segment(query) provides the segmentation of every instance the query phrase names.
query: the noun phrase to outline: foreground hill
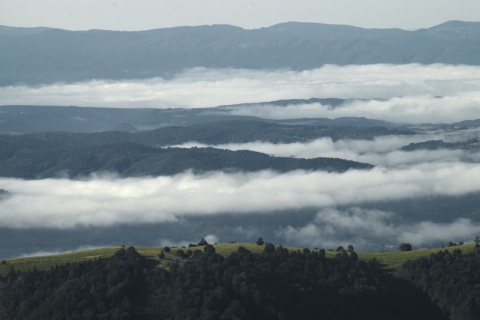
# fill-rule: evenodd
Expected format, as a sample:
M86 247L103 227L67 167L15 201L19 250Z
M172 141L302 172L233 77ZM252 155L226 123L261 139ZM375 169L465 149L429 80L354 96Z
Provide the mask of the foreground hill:
M338 253L327 258L324 251L294 250L268 244L260 246L252 244L229 244L225 245L194 246L183 249L138 248L138 253L133 247L85 252L83 261L57 265L45 271L35 269L21 272L10 269L0 280L0 315L2 319L225 319L319 319L391 319L474 319L480 308L475 302L478 296L478 279L471 273L472 282L459 281L435 291L438 306L433 303L433 295L428 289L423 292L416 287L415 275L418 269L432 277L431 266L437 269L443 260L443 276L452 277L449 272L455 270L464 279L471 265L479 262L480 256L474 253L462 254L458 248L451 254L447 251L411 262L401 269L408 281L394 277L375 260L362 261L356 253ZM468 292L470 302L465 305L459 304L455 292ZM443 278L430 278L430 287L446 283ZM16 261L4 261L3 269ZM74 256L81 261L81 252ZM58 262L58 256L49 259ZM111 258L100 258L104 254ZM164 268L158 268L159 262Z
M414 63L430 64L435 63L479 65L480 35L480 23L452 21L434 27L413 31L394 29L365 29L348 26L307 23L285 23L262 29L248 30L226 25L169 28L136 32L122 32L95 30L85 31L72 31L44 28L20 28L0 27L0 87L20 83L35 84L78 81L93 79L136 79L156 77L169 77L183 70L196 67L219 68L273 69L286 68L300 70L311 69L327 64L341 65L387 63L395 64Z
M161 253L155 260L143 257L133 248L121 249L110 258L93 260L57 266L45 271L16 272L12 270L0 279L0 316L5 319L159 319L316 319L320 316L325 319L447 319L425 294L404 280L394 278L374 260L369 262L359 261L356 254L340 254L328 259L322 251L293 251L267 244L262 247L262 252L254 254L243 246L225 256L218 254L215 247L210 245ZM168 259L168 270L156 267L157 261ZM172 255L183 257L180 263L170 259Z
M0 265L0 275L6 275L9 269L13 267L16 271L27 271L35 268L38 270L46 270L57 265L80 262L102 258L108 258L114 255L122 247L108 247L104 248L92 249L67 253L19 258L4 260L6 262ZM434 254L445 250L445 248L433 248L431 249L424 249L402 252L398 251L394 252L357 252L358 258L363 261L369 261L375 259L383 265L392 270L398 270L405 262L422 258L427 258ZM180 262L185 259L181 257L177 254L178 250L182 250L186 251L203 247L192 247L184 248L172 247L170 252L165 252L165 248L159 247L135 246L136 251L147 259L154 260L156 264L167 269L169 268L169 263L176 261ZM263 252L265 246L252 243L233 243L222 243L213 245L217 253L227 257L242 247L256 254ZM450 250L458 249L466 253L474 251L474 243L455 246L447 248ZM333 258L338 252L326 250L326 257ZM303 250L301 248L289 247L283 247L291 251ZM163 250L166 256L162 259L158 257Z

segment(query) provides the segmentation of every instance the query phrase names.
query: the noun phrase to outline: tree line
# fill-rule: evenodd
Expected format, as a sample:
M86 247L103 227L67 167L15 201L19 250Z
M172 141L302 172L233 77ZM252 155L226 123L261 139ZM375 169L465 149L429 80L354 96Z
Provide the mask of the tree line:
M146 259L138 254L134 248L122 249L111 258L57 266L45 271L34 270L26 272L11 271L4 277L0 278L0 318L5 320L18 319L230 319L434 319L447 319L426 294L405 280L395 278L376 261L360 261L353 250L338 251L334 258L327 258L324 251L306 249L293 251L265 242L263 253L255 254L241 246L227 258L215 252L215 246L192 247L183 259L177 261L169 260L169 270L157 267L158 261Z

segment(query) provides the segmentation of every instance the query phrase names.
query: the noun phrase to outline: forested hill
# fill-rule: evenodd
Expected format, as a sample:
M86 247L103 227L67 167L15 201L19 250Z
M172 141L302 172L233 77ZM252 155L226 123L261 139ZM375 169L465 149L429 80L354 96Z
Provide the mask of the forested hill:
M46 132L24 135L25 138L36 138L61 144L74 143L78 145L95 145L113 143L125 141L142 144L154 147L175 145L190 142L196 142L214 145L232 143L260 142L283 143L306 142L321 138L330 138L334 140L370 140L376 137L391 135L414 135L412 131L381 127L322 126L310 125L290 125L270 123L261 121L247 121L218 121L186 126L170 126L149 131L133 132L122 132L116 131L91 133L87 134L58 132Z
M428 64L437 63L480 65L480 23L451 21L431 28L412 31L396 29L366 29L349 26L311 23L284 23L265 28L249 30L227 25L180 27L134 32L123 32L96 30L84 31L72 31L44 28L22 28L0 27L0 87L19 83L34 84L80 81L91 79L137 79L157 77L170 77L188 68L202 67L213 68L280 69L306 70L329 64L341 65L386 63L395 64L415 63Z
M476 251L464 254L457 249L450 252L446 250L433 254L428 258L423 257L419 259L408 261L402 266L401 275L406 279L414 284L428 294L445 313L450 315L450 319L462 319L473 320L480 319L480 273L479 269L480 261L480 252L477 247Z
M476 139L470 139L470 140L458 142L446 142L442 140L430 140L418 143L411 143L401 148L402 151L431 150L448 149L452 150L457 149L466 150L470 150L475 151L480 149L480 142Z
M111 144L91 145L70 143L38 138L30 136L8 136L0 136L0 176L33 179L56 177L84 177L96 172L105 172L116 173L122 176L149 176L172 175L191 170L196 173L211 171L248 171L271 170L282 172L301 169L306 170L319 170L341 172L351 169L370 169L371 165L347 160L328 158L302 159L279 157L272 157L261 153L250 151L233 151L211 148L153 148L145 145L129 142L119 142Z
M126 176L148 176L173 175L189 170L198 173L210 171L248 171L271 170L282 172L297 170L319 170L337 172L343 172L350 169L370 169L371 165L342 159L326 158L305 159L290 157L275 157L252 151L232 151L214 148L166 148L167 146L195 141L206 144L236 143L260 141L279 143L306 142L322 137L334 139L371 139L377 136L395 134L412 134L411 132L381 127L335 127L273 124L256 121L226 121L179 127L167 127L154 130L134 133L122 132L76 133L61 132L39 133L20 135L0 135L0 176L31 179L55 177L74 177L87 176L95 172L111 172Z
M374 134L385 134L377 128L392 128L391 134L401 134L409 131L393 130L398 125L384 121L359 117L342 117L334 119L324 118L308 118L275 120L249 116L235 115L235 111L242 107L249 108L251 104L244 104L209 108L183 109L151 109L133 108L129 109L115 108L72 107L66 106L59 107L47 106L0 106L0 133L22 134L40 132L88 132L121 131L129 132L138 131L147 131L159 128L184 126L201 125L205 129L215 123L222 123L225 128L231 127L242 132L242 126L236 125L234 121L242 121L246 122L255 121L264 123L265 129L271 131L274 124L278 124L277 130L288 124L330 127L347 127L350 132L348 136L354 136L351 132L352 128L368 128L377 127L376 131L358 130L353 138L367 138ZM268 105L282 106L287 105L317 103L330 106L347 103L351 100L331 99L295 99L269 102L261 102L254 104L255 106ZM336 134L341 135L342 128L337 128ZM243 136L248 133L243 130ZM251 124L249 130L253 129ZM304 129L298 128L299 131Z
M28 319L146 319L277 319L380 320L444 320L448 319L431 301L427 295L406 281L394 278L376 261L359 261L355 253L340 253L333 258L326 258L323 251L289 251L279 246L265 244L262 254L254 254L242 247L225 258L217 253L213 246L207 245L182 252L183 262L171 262L168 270L156 267L157 263L139 255L134 248L122 249L109 259L99 259L53 267L47 271L16 272L12 270L4 277L0 277L0 319L5 320ZM171 253L161 252L159 260L167 259Z

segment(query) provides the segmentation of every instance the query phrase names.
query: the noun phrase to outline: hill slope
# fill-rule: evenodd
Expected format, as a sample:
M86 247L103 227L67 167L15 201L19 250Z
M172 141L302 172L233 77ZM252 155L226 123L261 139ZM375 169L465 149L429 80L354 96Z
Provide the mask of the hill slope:
M337 254L328 259L322 251L294 250L268 244L261 246L250 244L196 246L186 249L164 250L151 248L125 249L113 248L83 252L88 260L58 265L46 271L34 269L28 272L9 271L4 278L0 276L0 313L2 319L59 318L65 319L84 318L94 315L117 319L148 319L180 317L184 319L193 318L223 319L228 318L251 319L317 319L319 315L326 319L447 319L449 315L470 319L479 309L476 303L477 291L470 291L469 307L454 305L449 302L452 297L448 290L435 291L434 294L443 298L438 304L445 313L441 312L432 302L433 294L420 291L410 282L393 277L374 260L369 262L359 261L357 254ZM472 254L463 255L457 250L453 254L445 253L433 255L429 263L435 263L447 257L454 269L463 264L478 261L478 255ZM411 262L404 270L406 276L414 275ZM428 265L428 259L419 260L415 265L424 267ZM77 253L61 256L78 258L82 256ZM458 290L454 283L450 283L447 288ZM443 274L448 274L450 269L446 264ZM434 281L432 285L445 285L443 279L441 283ZM157 268L159 262L169 269ZM99 254L112 257L99 259ZM2 267L15 262L9 260ZM58 256L50 259L58 262Z
M2 151L0 158L0 176L30 179L38 179L56 177L84 177L96 172L107 172L116 173L125 177L174 175L189 170L198 173L210 171L250 171L272 170L280 172L285 172L295 170L317 170L341 172L351 169L371 169L371 165L342 159L326 158L302 159L296 158L272 157L262 153L244 150L233 151L211 148L154 148L141 144L124 141L108 144L94 145L66 138L62 139L46 139L40 135L34 136L6 136L0 136L0 147Z

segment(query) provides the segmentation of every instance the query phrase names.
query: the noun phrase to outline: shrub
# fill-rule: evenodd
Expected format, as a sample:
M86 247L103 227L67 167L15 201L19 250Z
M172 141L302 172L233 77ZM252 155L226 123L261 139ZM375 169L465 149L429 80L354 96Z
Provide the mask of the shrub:
M412 245L408 243L403 243L399 246L399 250L403 252L408 251L412 251Z

